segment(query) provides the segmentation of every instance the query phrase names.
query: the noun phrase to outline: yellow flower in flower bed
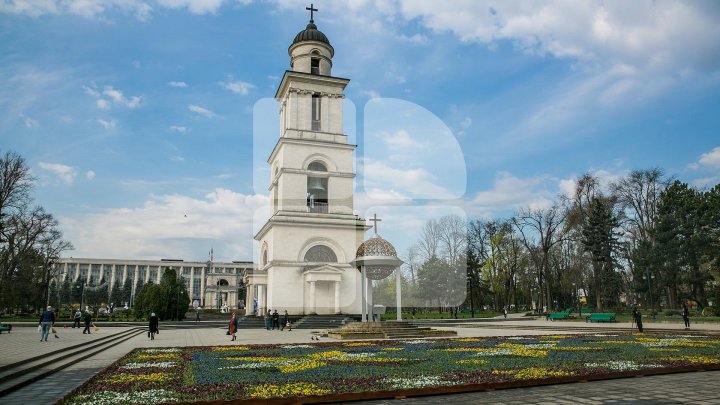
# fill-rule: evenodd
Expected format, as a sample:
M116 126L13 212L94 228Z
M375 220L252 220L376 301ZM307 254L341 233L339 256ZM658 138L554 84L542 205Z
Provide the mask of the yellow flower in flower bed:
M291 362L278 365L278 370L282 373L291 373L311 369L322 367L328 364L322 361L314 360L307 360L305 361Z
M384 348L381 350L386 351L401 351L405 349L401 347L387 347L389 348Z
M648 349L649 351L666 352L678 352L681 350L677 348L661 347L652 347Z
M560 347L555 347L550 350L559 351L600 351L607 350L607 348L599 347L590 347L592 346L587 347L567 346L558 346Z
M246 394L252 398L271 398L278 397L301 396L308 396L329 394L331 390L319 388L316 384L302 382L297 383L291 383L283 385L265 384L246 388Z
M316 353L311 354L309 358L316 359L332 359L341 357L346 355L346 352L340 351L334 350L336 351L331 351Z
M105 382L112 383L139 382L151 382L164 381L170 378L168 374L159 372L158 373L140 374L125 374L127 373L112 375L103 381Z
M470 364L479 365L486 364L487 362L487 360L477 359L462 359L464 360L460 360L456 363L461 364Z
M351 343L347 343L343 346L352 347L371 346L372 346L372 344L367 342L349 342Z
M161 353L159 354L139 354L133 357L133 359L140 360L175 360L179 359L179 355L172 353Z
M482 340L478 338L460 338L458 339L453 339L453 341L460 342L479 342Z
M559 340L568 338L573 337L570 335L544 335L539 338L542 340Z
M231 351L243 351L248 350L250 349L246 346L223 346L219 347L214 347L213 346L212 351L216 352Z
M504 348L512 350L511 354L516 356L529 357L544 357L548 355L548 350L542 349L529 348L520 344L516 344L502 343L497 346L499 348Z
M541 379L551 377L559 377L570 376L574 375L570 372L549 369L541 367L529 367L531 368L526 368L514 370L494 370L492 374L501 374L510 375L518 379L524 380L529 379Z

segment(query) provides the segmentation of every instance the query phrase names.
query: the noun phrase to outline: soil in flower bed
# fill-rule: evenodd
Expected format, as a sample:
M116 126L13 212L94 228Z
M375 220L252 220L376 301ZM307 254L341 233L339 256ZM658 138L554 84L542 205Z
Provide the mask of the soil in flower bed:
M720 337L711 335L633 334L591 334L585 335L521 336L515 337L400 340L273 345L248 345L134 350L71 393L61 404L167 403L224 400L268 400L300 397L305 402L337 401L343 399L376 398L444 392L458 392L480 389L535 385L584 379L593 379L688 370L720 368Z

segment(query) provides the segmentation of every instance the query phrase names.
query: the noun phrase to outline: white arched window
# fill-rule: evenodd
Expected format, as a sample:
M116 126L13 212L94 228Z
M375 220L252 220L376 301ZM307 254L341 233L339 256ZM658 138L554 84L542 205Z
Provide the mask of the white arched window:
M322 245L317 245L310 248L306 253L304 257L304 261L307 262L333 263L337 262L337 257L332 249L326 246Z

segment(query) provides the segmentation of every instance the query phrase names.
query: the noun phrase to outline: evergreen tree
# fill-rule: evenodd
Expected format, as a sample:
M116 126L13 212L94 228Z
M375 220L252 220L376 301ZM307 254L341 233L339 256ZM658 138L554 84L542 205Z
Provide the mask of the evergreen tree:
M64 279L61 285L59 295L60 293L60 302L64 305L68 305L68 306L72 304L71 294L72 288L70 281L70 277L69 276Z
M598 310L603 309L603 304L609 300L616 301L613 297L617 297L619 293L615 281L616 257L615 253L618 249L618 234L615 229L619 226L619 221L613 210L614 203L611 199L603 197L593 197L590 202L588 214L583 224L581 241L585 250L590 256L592 261L594 293Z
M119 277L116 277L115 282L110 293L109 303L113 303L114 307L118 307L122 305L123 295L123 291L121 286Z
M132 291L132 280L128 276L123 284L121 302L128 305L129 306L131 305Z
M135 306L135 304L137 301L138 296L145 284L141 278L139 278L136 283L135 287L134 300L131 304L133 306Z

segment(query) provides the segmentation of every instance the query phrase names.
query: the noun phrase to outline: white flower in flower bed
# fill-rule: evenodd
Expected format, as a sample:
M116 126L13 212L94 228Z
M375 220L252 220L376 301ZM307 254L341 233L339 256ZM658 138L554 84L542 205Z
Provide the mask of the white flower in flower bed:
M120 367L122 369L130 369L151 368L169 368L177 366L178 362L137 362L135 363L129 363Z
M686 338L681 338L679 339L665 339L660 341L656 341L642 342L640 343L645 347L665 347L677 345L679 343L689 342Z
M421 340L417 339L419 340L411 340L403 341L404 343L409 344L428 344L435 343L434 341L430 340Z
M166 349L145 349L141 352L146 353L154 353L152 354L159 353L177 353L181 351L179 348L170 348Z
M285 349L305 348L313 348L315 347L311 345L300 344L296 345L285 345L279 346Z
M374 353L370 353L365 352L361 353L348 353L344 355L344 357L353 358L365 358L374 357L378 354Z
M516 336L510 336L512 337L507 337L503 339L510 340L527 340L530 338L526 337Z
M617 337L620 335L614 334L608 334L596 333L589 336L598 337Z
M393 389L399 389L420 388L437 386L444 385L454 385L458 383L445 380L438 376L418 376L411 379L399 378L386 378L384 381L392 385Z
M645 368L658 368L663 366L655 364L638 364L634 362L630 361L607 361L609 362L597 363L586 363L584 367L597 368L607 368L611 370L618 371L628 371L639 370Z
M489 356L497 356L510 355L513 353L513 349L505 348L494 348L496 349L492 349L480 351L475 353L474 356L478 356L482 357Z
M152 390L129 392L101 391L86 395L80 395L78 403L85 405L113 405L121 403L124 404L136 404L159 403L177 401L178 399L173 392L161 389L150 389Z
M526 345L524 346L528 349L548 349L556 347L556 344L554 343L546 343L544 344L532 344Z

